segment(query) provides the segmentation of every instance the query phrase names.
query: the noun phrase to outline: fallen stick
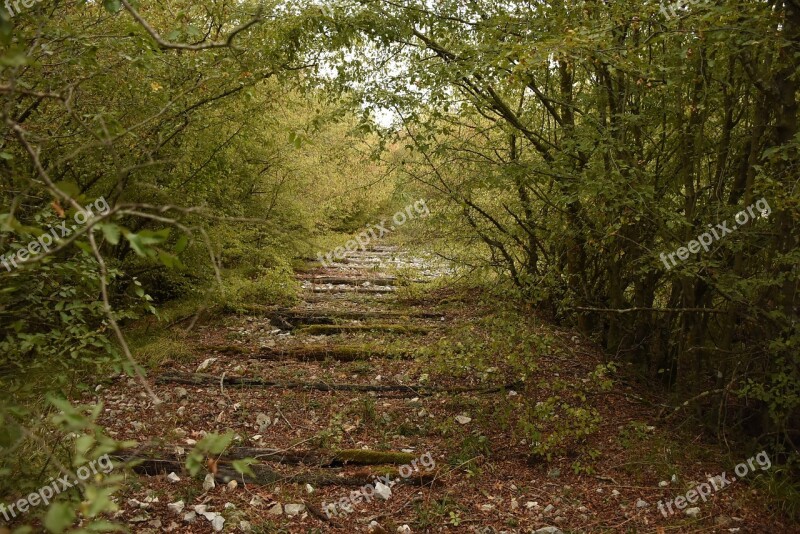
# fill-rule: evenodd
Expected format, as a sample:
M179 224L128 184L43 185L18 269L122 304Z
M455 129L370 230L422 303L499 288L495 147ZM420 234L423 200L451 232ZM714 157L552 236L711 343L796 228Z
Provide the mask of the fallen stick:
M434 330L428 327L385 324L377 324L375 325L311 325L302 327L297 329L297 333L303 333L309 335L332 335L351 332L385 332L399 334L427 334Z
M290 482L301 484L310 484L317 487L333 485L342 486L361 486L373 483L378 476L387 475L386 470L378 473L362 471L354 473L349 476L340 476L340 473L305 473L287 474L278 472L262 465L250 465L253 475L244 475L239 473L225 462L221 461L216 464L215 480L219 483L226 484L232 480L258 485L266 485ZM132 471L140 475L153 476L184 472L184 465L182 461L175 459L167 459L138 456L134 454L120 454L112 457L115 463L127 463ZM418 485L433 484L436 480L436 471L430 473L420 474L406 478L397 477L404 483ZM392 471L387 474L392 477L397 475L396 471Z
M402 465L410 463L417 457L413 454L396 451L380 451L360 449L325 450L307 450L291 451L273 448L234 447L225 451L217 460L224 462L248 458L252 458L262 462L270 462L288 465L305 465L323 468L341 467L346 465L369 466ZM126 457L157 458L166 461L178 461L182 459L169 448L142 447L126 452Z
M431 386L424 386L352 384L333 384L322 382L271 381L253 377L234 377L223 377L222 383L229 386L270 387L281 389L292 389L326 391L347 391L397 393L413 396L425 396L440 393L460 394L465 393L494 393L521 387L521 382L486 388L472 388L468 387L456 388L439 388ZM162 375L156 378L156 382L161 384L174 383L199 386L212 384L216 385L220 381L217 376L198 373L176 373Z
M390 353L374 349L368 346L358 346L312 345L282 349L269 349L249 357L271 361L291 360L306 361L319 361L332 360L344 362L365 361L375 358L402 359L409 359L414 356L409 353Z
M362 287L342 286L338 286L330 288L315 286L306 289L308 289L315 293L354 293L377 294L383 294L394 293L396 289L388 287L384 288L378 287Z

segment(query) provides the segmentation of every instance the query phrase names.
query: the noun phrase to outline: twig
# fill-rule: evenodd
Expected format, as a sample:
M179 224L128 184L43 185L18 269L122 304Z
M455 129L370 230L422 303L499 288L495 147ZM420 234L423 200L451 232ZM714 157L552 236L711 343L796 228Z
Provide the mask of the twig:
M260 16L261 8L256 16L246 23L234 28L224 41L193 45L181 43L175 43L165 40L161 36L139 13L127 0L121 0L122 5L130 12L133 17L150 35L162 49L171 49L195 51L231 47L233 40L238 34L265 20Z
M149 385L143 372L133 356L125 338L113 314L108 295L108 275L107 266L96 242L93 231L90 231L88 235L90 244L100 269L101 294L105 313L127 359L132 366L141 384L153 401L156 406L160 405L162 402Z

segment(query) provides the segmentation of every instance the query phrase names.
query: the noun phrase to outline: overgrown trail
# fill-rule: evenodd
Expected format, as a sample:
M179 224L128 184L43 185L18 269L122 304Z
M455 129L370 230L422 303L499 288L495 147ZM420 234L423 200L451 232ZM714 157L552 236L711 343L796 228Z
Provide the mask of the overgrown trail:
M732 494L747 492L743 487L713 497L696 519L681 513L666 519L655 509L656 500L684 493L680 484L658 487L667 465L689 462L686 455L663 456L669 438L648 423L657 411L627 388L608 393L593 390L587 378L600 361L593 350L568 333L542 330L567 348L539 355L539 377L519 384L501 362L469 374L419 358L420 350L443 341L458 346L457 329L481 318L478 304L441 292L415 301L398 299L398 290L409 281L396 276L396 268L417 267L412 279L425 280L436 275L391 247L350 254L343 263L297 275L304 289L304 302L288 309L261 309L197 326L184 337L196 354L195 360L169 362L150 375L164 404L157 408L125 378L98 394L106 404L104 421L118 439L135 439L142 445L118 458L145 460L137 469L141 485L129 484L119 514L137 532L211 532L215 530L265 532L552 532L620 531L703 522L710 531L742 527L749 519L763 524L751 506L729 511ZM530 455L531 446L520 424L525 407L556 396L571 402L567 392L581 391L602 418L596 432L580 441L580 449L555 450L550 463ZM224 452L207 457L198 479L184 472L186 455L207 433L231 431L236 437ZM714 463L683 466L688 475L700 479L723 468ZM260 460L245 477L236 473L233 463L246 457ZM216 474L214 487L201 479L209 472ZM562 425L573 423L562 413Z

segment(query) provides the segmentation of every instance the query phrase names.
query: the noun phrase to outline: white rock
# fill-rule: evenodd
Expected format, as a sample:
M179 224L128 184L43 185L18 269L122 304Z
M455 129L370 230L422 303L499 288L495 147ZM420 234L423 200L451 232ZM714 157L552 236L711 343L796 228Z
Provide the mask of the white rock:
M232 480L228 482L227 487L228 490L231 491L235 490L238 486L238 482L236 480Z
M467 424L473 420L469 417L464 415L460 415L455 418L458 423L463 425Z
M380 496L382 499L387 500L391 497L392 493L390 488L381 482L378 482L375 486L375 490L376 494Z
M403 525L396 528L398 529L396 530L398 534L411 534L412 532L411 528L406 524Z
M692 508L687 508L684 513L689 517L694 518L698 517L699 516L701 511L699 507L690 507Z
M670 482L666 480L659 482L659 487L663 487L661 488L668 487L670 483Z
M617 490L616 489L612 490L612 495L615 496L619 496L620 494L621 493Z
M548 504L545 508L543 512L544 514L548 514L552 512L555 508L552 504Z
M297 515L301 513L305 510L305 505L301 503L299 504L286 504L284 508L287 516L292 517Z
M188 396L188 393L186 389L182 387L180 387L176 389L176 395L178 399L184 398Z
M184 514L183 521L187 523L194 523L196 519L196 515L197 515L195 511L191 511Z
M540 508L538 502L534 501L529 501L525 503L525 507L528 509Z
M271 418L267 415L263 413L258 413L256 417L256 424L259 429L259 433L263 433L266 428L270 426L272 422Z
M282 505L279 503L275 504L269 508L268 513L271 515L282 515L283 511Z
M207 505L194 505L193 510L198 514L204 514L207 510Z
M185 504L183 500L179 500L179 501L173 503L169 503L167 506L168 510L178 515L179 515L183 512L185 505Z
M200 372L205 370L213 363L218 359L213 357L205 360L197 367L196 372Z
M236 507L233 503L229 502L226 502L224 505L224 509L228 510L233 509L237 508Z
M141 502L134 498L130 498L132 499L128 499L127 504L132 507L137 508L146 509L150 507L150 504Z
M217 515L211 522L215 532L221 532L224 527L225 519L222 515Z
M242 520L239 524L239 529L243 532L248 533L252 532L252 528L251 524L247 521Z
M306 493L311 494L314 492L314 488L309 484L307 484L306 483L305 488Z
M533 532L533 534L563 534L561 530L556 527L552 526L548 526L539 529Z
M495 509L495 505L491 504L484 504L480 506L480 510L483 511L487 512L491 511Z
M204 480L203 485L203 489L204 491L208 491L212 489L216 486L215 481L213 474L209 473L207 473Z
M515 510L519 508L519 506L518 502L516 498L512 498L511 501L510 506L511 510Z
M249 505L255 507L260 507L264 506L265 502L264 501L260 496L256 495L249 501Z
M649 506L649 505L646 501L642 499L638 499L635 504L636 508L645 508Z
M171 472L167 477L168 481L169 481L173 483L177 483L181 481L180 477L173 472Z
M205 512L201 514L199 514L204 516L209 522L213 522L219 515L218 513L214 512Z
M162 524L161 520L157 518L153 520L148 522L148 526L158 529L161 528Z

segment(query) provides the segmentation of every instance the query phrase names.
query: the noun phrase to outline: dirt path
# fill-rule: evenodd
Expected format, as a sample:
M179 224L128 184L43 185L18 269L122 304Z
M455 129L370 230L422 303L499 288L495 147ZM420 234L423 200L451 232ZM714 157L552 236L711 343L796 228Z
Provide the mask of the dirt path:
M97 395L107 406L102 420L118 439L134 439L143 445L131 455L147 460L124 491L118 515L136 532L212 532L221 526L225 532L529 532L650 531L662 526L674 531L745 532L749 525L774 525L743 483L709 499L695 519L682 512L664 518L655 503L684 493L690 482L727 469L716 458L700 463L693 454L664 453L666 448L680 449L676 434L651 426L658 410L644 396L622 386L611 392L589 394L603 421L575 450L555 452L549 462L531 455L531 446L517 419L526 407L581 388L602 357L568 332L546 331L565 348L538 355L538 376L520 384L502 361L471 375L428 363L414 355L443 341L457 345L455 326L470 327L481 316L480 306L441 294L414 302L397 298L404 282L395 269L421 266L392 248L377 248L325 269L298 275L304 288L304 301L291 309L266 309L256 316L232 317L196 328L189 339L197 358L167 363L151 376L163 404L155 408L130 378L117 380ZM231 431L237 438L206 467L217 475L212 489L182 470L186 454L206 433ZM260 459L246 478L236 473L232 461L250 456ZM425 279L436 275L421 268L412 278ZM557 381L568 383L562 390L554 389Z

